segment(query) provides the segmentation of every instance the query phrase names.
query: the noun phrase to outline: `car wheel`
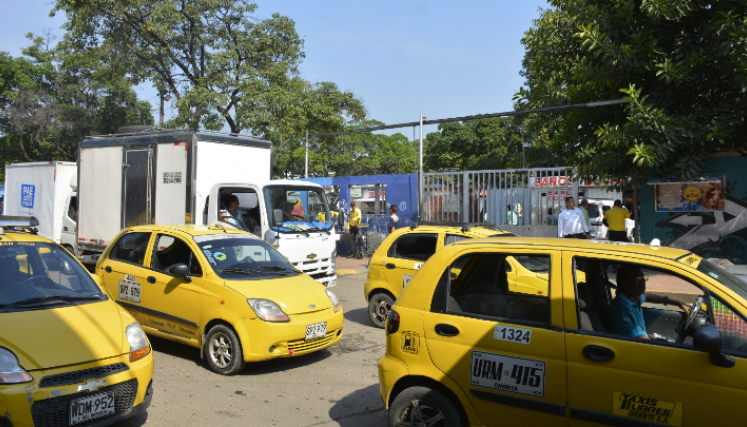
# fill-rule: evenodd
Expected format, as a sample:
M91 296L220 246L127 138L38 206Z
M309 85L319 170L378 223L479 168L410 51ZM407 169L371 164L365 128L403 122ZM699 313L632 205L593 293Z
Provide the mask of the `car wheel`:
M211 370L222 375L232 375L241 371L245 366L241 344L235 332L229 327L225 325L214 325L208 333L204 348L204 356Z
M399 394L392 404L389 411L389 427L405 426L442 427L457 427L468 426L458 406L441 393L435 390L423 387L411 387Z
M389 295L382 293L377 293L370 298L368 312L369 310L369 316L372 322L376 327L383 328L385 327L387 317L394 303L393 299Z

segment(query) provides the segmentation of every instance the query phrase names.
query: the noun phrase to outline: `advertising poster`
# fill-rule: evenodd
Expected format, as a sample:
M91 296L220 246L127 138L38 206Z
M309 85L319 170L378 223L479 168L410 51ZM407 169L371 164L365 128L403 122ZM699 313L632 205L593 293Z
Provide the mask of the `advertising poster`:
M724 186L724 176L712 176L710 177L703 177L697 181L667 182L657 183L655 186L655 197L656 199L655 208L657 212L691 212L724 211L725 207Z
M41 191L41 184L37 181L19 181L15 190L16 204L16 212L10 213L8 214L19 215L27 215L39 217L40 215Z

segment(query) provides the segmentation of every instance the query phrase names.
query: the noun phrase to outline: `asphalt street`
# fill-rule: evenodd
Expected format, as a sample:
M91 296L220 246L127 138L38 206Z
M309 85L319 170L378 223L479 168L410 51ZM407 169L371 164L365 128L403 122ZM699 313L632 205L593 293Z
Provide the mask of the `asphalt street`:
M384 331L370 325L363 293L364 274L339 276L337 286L332 288L343 304L345 321L343 336L339 345L306 356L248 364L242 373L228 377L212 373L200 358L199 350L151 336L155 365L153 402L147 412L118 424L117 427L164 426L281 426L288 427L315 426L382 427L387 425L387 413L379 397L377 364L385 349Z

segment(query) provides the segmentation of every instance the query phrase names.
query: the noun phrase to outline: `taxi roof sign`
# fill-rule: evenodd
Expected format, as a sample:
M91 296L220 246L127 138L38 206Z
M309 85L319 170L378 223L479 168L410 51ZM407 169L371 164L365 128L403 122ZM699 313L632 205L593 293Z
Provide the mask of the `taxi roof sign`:
M0 227L35 227L39 226L39 220L34 216L20 216L0 215Z

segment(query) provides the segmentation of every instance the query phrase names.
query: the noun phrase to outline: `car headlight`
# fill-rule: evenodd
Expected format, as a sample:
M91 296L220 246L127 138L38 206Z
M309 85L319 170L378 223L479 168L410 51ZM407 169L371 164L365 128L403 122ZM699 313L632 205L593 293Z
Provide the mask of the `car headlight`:
M22 368L13 352L4 348L0 348L0 384L12 384L29 382L34 379Z
M248 303L257 316L263 320L269 322L289 322L290 320L287 314L283 312L279 305L270 300L262 299L247 299Z
M327 289L325 289L326 292L333 305L335 313L341 310L342 308L341 304L336 296L331 290Z
M130 362L133 362L147 356L151 350L149 342L145 334L140 325L137 322L130 325L126 328L126 335L130 348L129 357L130 355Z

